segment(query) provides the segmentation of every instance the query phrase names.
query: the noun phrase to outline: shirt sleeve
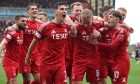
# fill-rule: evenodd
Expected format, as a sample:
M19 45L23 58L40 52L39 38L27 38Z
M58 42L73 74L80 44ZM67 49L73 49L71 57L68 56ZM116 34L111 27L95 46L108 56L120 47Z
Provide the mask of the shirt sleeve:
M12 39L12 35L9 33L7 33L5 37L3 38L7 40L7 42L11 41Z
M46 26L45 24L42 24L37 30L34 36L34 38L38 40L44 37L45 36Z
M108 43L98 42L98 46L106 48L116 49L126 38L127 40L127 35L125 31L120 31L116 36L116 38L111 42L113 43Z

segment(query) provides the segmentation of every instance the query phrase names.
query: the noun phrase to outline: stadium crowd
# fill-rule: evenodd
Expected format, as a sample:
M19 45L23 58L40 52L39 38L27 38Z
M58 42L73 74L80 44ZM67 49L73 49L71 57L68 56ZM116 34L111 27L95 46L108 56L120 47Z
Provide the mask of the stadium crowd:
M9 26L12 26L15 22L12 20L0 20L0 39L2 39L3 38L5 29Z

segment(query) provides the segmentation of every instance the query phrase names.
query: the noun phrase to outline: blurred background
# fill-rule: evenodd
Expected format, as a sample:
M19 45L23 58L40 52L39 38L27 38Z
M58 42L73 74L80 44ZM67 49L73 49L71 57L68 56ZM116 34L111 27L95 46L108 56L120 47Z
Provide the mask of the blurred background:
M39 10L44 11L48 14L49 19L52 20L54 16L53 5L54 4L59 1L65 1L65 2L69 4L67 5L73 4L71 3L76 2L78 1L84 3L84 7L87 8L88 8L93 11L94 11L95 16L96 15L99 15L99 11L102 6L107 5L113 5L115 8L115 0L0 0L0 38L4 37L3 36L3 32L7 26L12 25L14 23L13 19L14 21L14 16L20 14L22 14L27 15L26 8L27 7L29 3L36 3L38 5L39 9Z

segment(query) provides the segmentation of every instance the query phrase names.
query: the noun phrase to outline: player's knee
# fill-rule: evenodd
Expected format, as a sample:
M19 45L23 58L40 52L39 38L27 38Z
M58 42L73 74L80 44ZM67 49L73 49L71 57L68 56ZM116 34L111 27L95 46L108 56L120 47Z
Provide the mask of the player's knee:
M11 83L8 84L18 84L18 82L16 78L12 78L8 81Z
M31 80L30 74L22 74L23 78L24 81L28 82L32 81Z
M33 74L34 80L36 84L39 84L40 81L39 74Z
M106 79L105 78L101 78L98 82L98 84L106 84Z

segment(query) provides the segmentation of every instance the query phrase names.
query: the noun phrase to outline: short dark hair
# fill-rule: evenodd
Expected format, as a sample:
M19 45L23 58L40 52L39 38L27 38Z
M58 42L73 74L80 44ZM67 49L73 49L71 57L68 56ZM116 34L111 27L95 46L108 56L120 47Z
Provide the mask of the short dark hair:
M110 5L105 5L107 6L103 6L100 10L101 14L102 13L109 10L110 9L114 8L114 7Z
M59 2L54 5L54 9L59 9L57 8L61 5L66 5L67 6L66 2Z
M35 3L31 3L27 6L27 10L28 10L32 7L30 6L37 6L37 4Z
M16 22L17 21L22 17L27 17L24 15L16 15L15 18Z
M115 10L112 11L108 14L114 15L112 16L119 18L121 21L122 19L121 13Z

